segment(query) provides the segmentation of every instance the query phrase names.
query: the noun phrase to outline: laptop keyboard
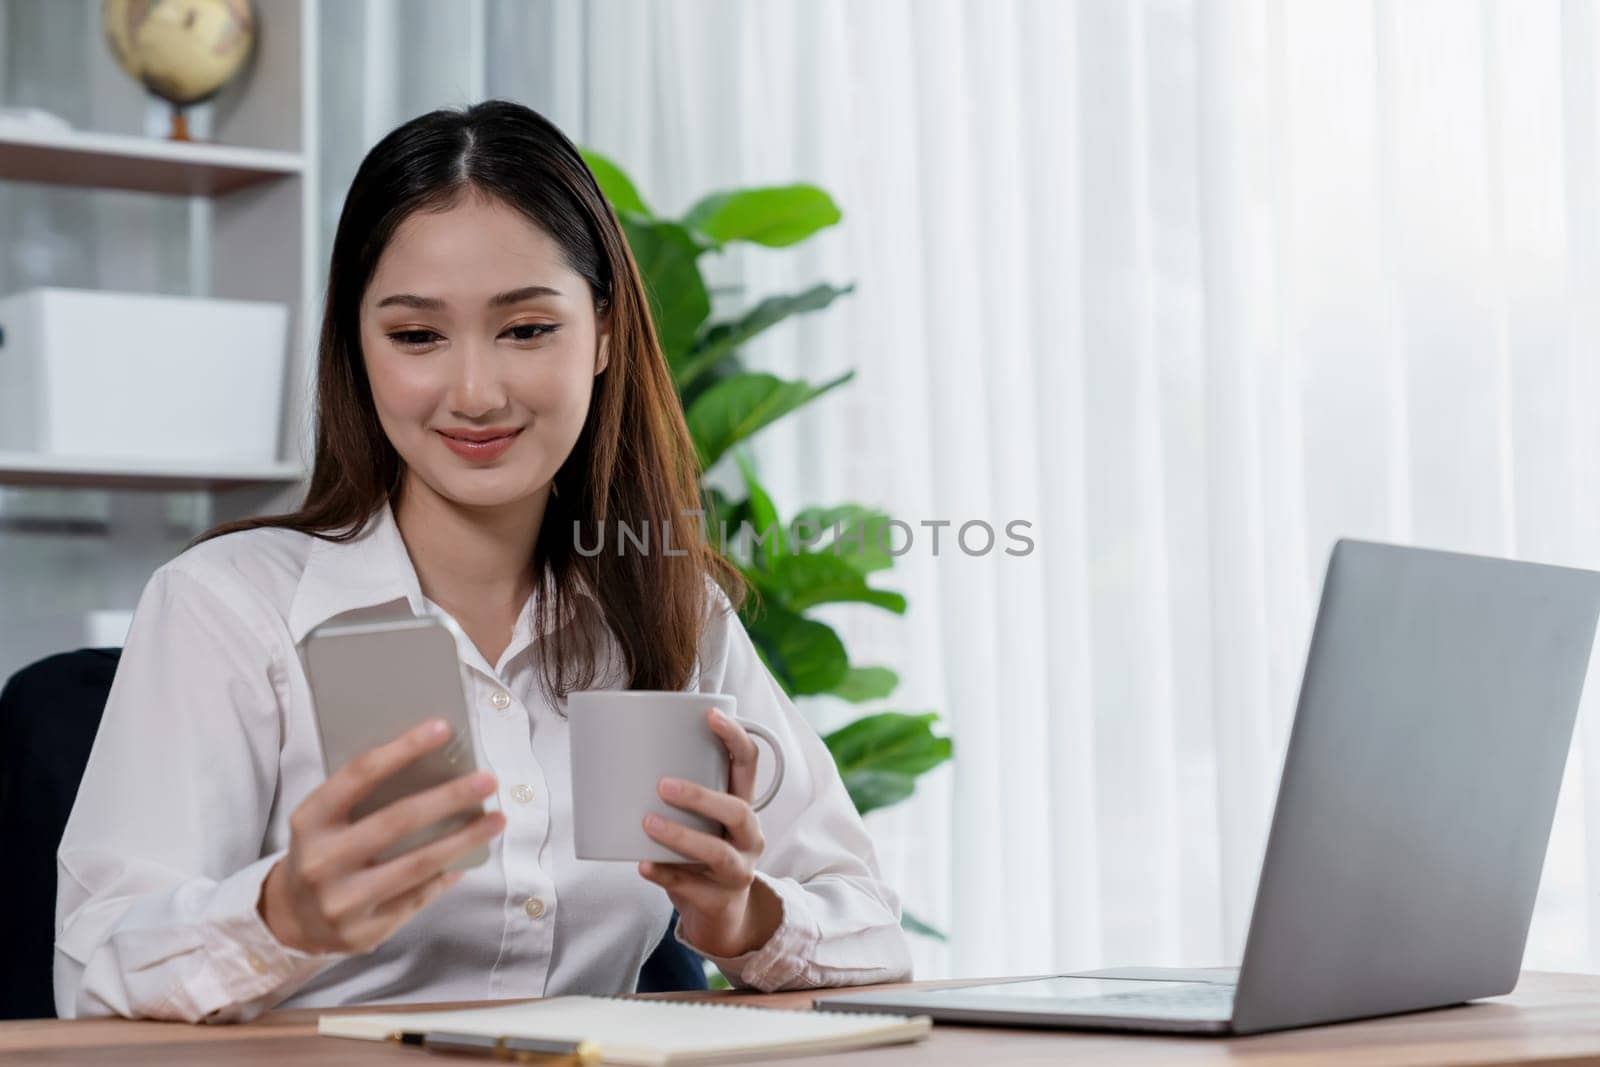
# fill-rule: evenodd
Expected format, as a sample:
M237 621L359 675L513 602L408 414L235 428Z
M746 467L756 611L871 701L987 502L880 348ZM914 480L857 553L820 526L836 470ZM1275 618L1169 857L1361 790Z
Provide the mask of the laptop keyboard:
M1174 983L1171 989L1131 991L1124 993L1065 998L1056 1002L1059 1010L1074 1013L1142 1017L1159 1017L1200 1020L1229 1019L1232 1015L1234 988L1229 985Z

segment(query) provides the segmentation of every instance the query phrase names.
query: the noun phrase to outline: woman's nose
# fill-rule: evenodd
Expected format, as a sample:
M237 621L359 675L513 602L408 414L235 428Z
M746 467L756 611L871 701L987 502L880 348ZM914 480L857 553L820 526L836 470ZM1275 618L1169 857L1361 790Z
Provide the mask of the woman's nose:
M508 401L508 394L500 378L498 365L491 345L473 341L458 346L449 404L454 413L465 418L480 418L504 407Z

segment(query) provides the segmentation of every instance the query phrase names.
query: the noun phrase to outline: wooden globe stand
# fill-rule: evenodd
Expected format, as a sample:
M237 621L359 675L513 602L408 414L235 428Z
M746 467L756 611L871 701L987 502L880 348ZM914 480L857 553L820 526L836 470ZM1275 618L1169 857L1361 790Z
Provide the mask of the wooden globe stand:
M192 141L189 130L185 113L181 106L173 105L171 128L167 140L187 142Z

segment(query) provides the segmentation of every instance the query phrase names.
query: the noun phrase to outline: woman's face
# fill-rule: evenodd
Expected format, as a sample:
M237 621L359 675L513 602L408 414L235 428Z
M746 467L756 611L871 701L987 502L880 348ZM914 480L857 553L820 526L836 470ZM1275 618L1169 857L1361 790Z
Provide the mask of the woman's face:
M608 331L596 314L588 283L567 266L556 241L517 210L471 194L444 212L417 212L403 222L381 256L360 308L360 343L380 424L408 468L407 475L454 504L494 508L540 496L575 444L585 420L595 377L606 366Z

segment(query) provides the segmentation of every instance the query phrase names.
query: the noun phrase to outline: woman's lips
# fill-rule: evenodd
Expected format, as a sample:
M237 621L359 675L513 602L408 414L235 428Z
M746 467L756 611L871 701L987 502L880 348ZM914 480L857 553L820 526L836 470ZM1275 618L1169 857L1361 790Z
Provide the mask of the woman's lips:
M491 461L503 455L521 432L520 428L509 433L483 440L470 440L452 436L442 431L437 431L446 446L457 455L472 461L485 462Z

